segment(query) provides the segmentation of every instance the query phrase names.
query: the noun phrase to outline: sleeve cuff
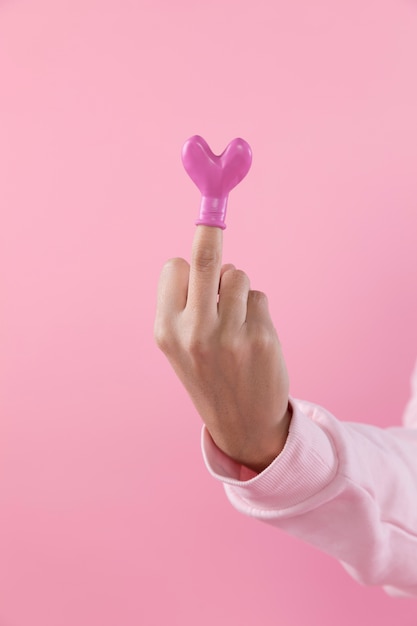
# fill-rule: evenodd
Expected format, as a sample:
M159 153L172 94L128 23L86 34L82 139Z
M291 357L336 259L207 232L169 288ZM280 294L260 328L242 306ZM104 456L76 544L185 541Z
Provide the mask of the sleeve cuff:
M338 463L337 455L330 438L319 424L321 416L327 410L311 403L289 398L293 413L286 443L282 451L264 471L258 474L236 462L220 450L213 441L207 428L203 425L201 443L204 461L209 472L213 477L227 485L233 486L234 494L254 506L270 508L287 508L298 504L315 495L329 484L337 473Z

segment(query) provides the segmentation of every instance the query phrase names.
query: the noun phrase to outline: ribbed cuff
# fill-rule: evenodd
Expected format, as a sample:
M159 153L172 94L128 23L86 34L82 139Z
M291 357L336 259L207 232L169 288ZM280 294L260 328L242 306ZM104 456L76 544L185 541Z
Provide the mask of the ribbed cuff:
M325 432L314 420L320 417L321 412L326 413L325 409L311 403L289 398L293 412L286 444L282 451L264 471L258 474L231 459L218 448L212 439L207 428L203 426L201 443L203 456L207 469L214 478L233 487L233 493L251 506L268 508L286 508L296 505L313 496L326 487L334 477L337 471L338 462L336 453L329 438Z

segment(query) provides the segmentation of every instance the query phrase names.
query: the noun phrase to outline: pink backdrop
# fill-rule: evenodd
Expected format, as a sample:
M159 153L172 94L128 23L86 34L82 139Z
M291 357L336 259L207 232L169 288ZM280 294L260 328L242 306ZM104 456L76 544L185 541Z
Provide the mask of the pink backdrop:
M324 405L341 419L389 426L398 424L409 393L409 377L417 352L417 80L417 2L413 0L291 0L175 0L1 0L0 5L0 165L1 360L0 515L0 626L213 626L308 626L366 624L415 626L417 608L414 600L396 600L353 582L337 562L309 546L231 509L221 486L206 472L200 452L201 421L162 354L155 347L152 334L157 280L163 262L171 256L189 257L199 199L180 162L181 145L191 134L202 134L217 153L236 135L251 143L255 160L248 178L230 195L224 257L249 273L253 287L267 292L289 366L292 395Z

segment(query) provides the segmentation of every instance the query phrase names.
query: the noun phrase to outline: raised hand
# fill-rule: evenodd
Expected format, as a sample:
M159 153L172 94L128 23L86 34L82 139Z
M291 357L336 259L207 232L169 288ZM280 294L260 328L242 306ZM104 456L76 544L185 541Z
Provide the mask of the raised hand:
M236 461L256 471L264 470L280 452L285 444L291 418L291 408L288 402L289 390L288 375L279 340L269 313L267 298L262 292L251 290L248 276L232 264L222 265L222 252L224 221L229 191L245 176L250 167L252 155L250 148L244 140L235 139L219 157L213 154L204 139L195 135L185 143L182 156L185 168L202 193L200 216L193 243L191 265L181 258L170 259L163 267L159 281L157 309L154 330L156 342L165 354L185 387L217 446Z
M154 331L157 344L165 354L185 387L217 446L234 460L258 472L266 468L284 447L291 417L288 401L289 387L288 375L279 340L269 314L267 298L262 292L251 290L248 275L231 265L221 265L223 230L214 227L197 226L192 249L191 266L182 258L171 259L163 266L159 283L157 308Z

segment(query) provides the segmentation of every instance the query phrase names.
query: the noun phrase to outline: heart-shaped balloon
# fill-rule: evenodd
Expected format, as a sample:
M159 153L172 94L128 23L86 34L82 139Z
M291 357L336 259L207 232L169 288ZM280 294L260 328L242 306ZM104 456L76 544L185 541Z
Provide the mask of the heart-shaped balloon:
M207 143L202 137L195 135L186 141L182 150L182 161L185 169L202 194L199 219L195 223L225 229L226 225L224 221L226 213L228 194L245 176L250 168L252 160L252 153L249 144L242 139L237 138L230 142L222 154L218 156L213 153Z

